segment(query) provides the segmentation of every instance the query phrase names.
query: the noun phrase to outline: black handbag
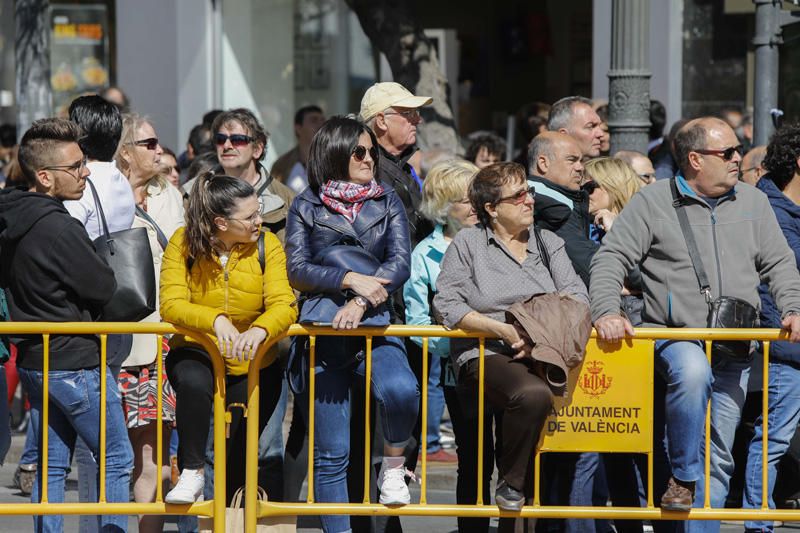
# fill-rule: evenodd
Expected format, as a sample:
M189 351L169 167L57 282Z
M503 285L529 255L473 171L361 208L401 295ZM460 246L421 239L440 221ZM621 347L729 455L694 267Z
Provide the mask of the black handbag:
M86 179L94 195L96 208L104 233L93 241L97 252L107 263L114 272L117 285L111 299L102 309L101 320L111 322L134 322L139 321L156 311L156 284L152 253L146 228L139 227L110 233L107 223L96 189L91 180Z
M707 320L707 328L751 328L756 327L758 320L758 310L748 302L739 298L728 296L721 296L712 300L710 286L694 236L684 209L684 205L678 193L676 181L673 177L670 184L673 200L673 206L676 210L681 229L685 239L692 264L700 287L700 291L704 296L709 309ZM712 345L712 355L741 360L749 360L751 352L751 341L714 341Z

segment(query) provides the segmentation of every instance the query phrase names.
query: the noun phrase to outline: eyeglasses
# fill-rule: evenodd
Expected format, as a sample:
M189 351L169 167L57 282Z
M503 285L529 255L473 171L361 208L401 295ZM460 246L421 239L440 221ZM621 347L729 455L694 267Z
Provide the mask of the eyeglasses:
M385 115L401 115L405 118L410 122L414 122L420 120L421 117L417 109L413 109L405 111L394 111L382 113Z
M43 167L39 170L60 170L66 172L77 179L80 179L80 175L85 167L87 162L87 158L85 157L77 162L70 165L59 165ZM78 172L78 176L72 173L77 170Z
M533 200L535 197L535 188L532 186L525 189L523 189L509 196L501 197L496 203L510 203L514 205L519 205L523 203L529 195Z
M644 173L640 174L637 174L644 182L649 184L650 180L656 179L656 174L654 173Z
M588 181L582 185L581 188L584 191L589 195L593 194L595 190L596 190L601 187L600 186L597 182L593 181Z
M736 146L718 150L704 149L695 149L691 151L705 155L713 155L721 157L725 161L730 161L733 157L735 152L742 156L744 152L743 146L741 144Z
M155 150L159 143L159 139L155 137L139 140L135 140L132 144L137 146L141 146L149 150Z
M363 162L366 157L368 151L373 162L378 160L378 150L374 146L368 149L364 146L358 145L354 147L351 153L357 162Z
M262 220L260 210L258 211L254 212L252 215L246 218L228 218L228 220L234 220L243 223L248 223L253 226L257 226L261 224Z
M255 139L249 135L241 134L236 134L228 135L220 133L215 133L214 140L217 146L223 146L228 141L230 141L231 145L236 148L240 148L252 143Z

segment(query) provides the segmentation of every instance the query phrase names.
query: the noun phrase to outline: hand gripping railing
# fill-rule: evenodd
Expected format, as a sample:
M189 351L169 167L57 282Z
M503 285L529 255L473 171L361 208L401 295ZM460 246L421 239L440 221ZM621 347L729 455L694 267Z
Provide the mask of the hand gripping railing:
M204 333L164 323L96 323L0 322L0 334L42 334L44 350L43 370L42 433L40 450L42 466L41 473L41 503L18 504L14 503L0 503L0 515L187 515L212 516L214 531L223 532L225 528L226 499L225 495L226 461L214 461L214 499L189 505L165 504L160 474L157 481L155 503L110 503L106 501L106 409L107 379L106 372L101 372L100 412L99 501L95 503L49 503L48 498L48 447L49 399L50 335L63 335L99 334L101 343L100 368L107 368L107 334L157 334L157 355L156 360L158 380L157 399L157 439L156 452L157 472L161 473L163 462L163 433L162 429L163 375L162 340L164 335L179 333L190 336L199 342L208 353L213 366L215 383L213 404L215 457L225 457L225 363L213 341Z
M695 329L637 328L634 337L613 344L598 341L593 331L583 366L570 372L572 394L565 400L556 399L556 405L576 405L596 392L600 397L614 382L596 376L603 364L613 365L615 358L627 357L625 364L644 360L646 370L635 378L644 382L648 392L639 419L648 426L641 429L640 444L629 444L636 439L570 436L562 439L551 431L544 430L536 453L533 505L527 505L519 512L502 511L496 506L487 504L482 499L484 411L484 351L487 334L458 330L450 330L437 326L391 326L384 328L359 328L355 330L334 330L330 328L293 325L285 334L270 340L268 345L262 346L250 367L248 377L247 463L245 523L247 531L255 530L258 517L342 514L359 515L448 516L471 517L525 517L633 519L645 520L728 519L799 520L800 511L768 509L767 487L769 350L771 341L786 340L786 333L780 330L760 329L725 330L715 329ZM372 367L372 339L377 336L423 337L423 364L428 358L428 337L475 338L479 341L479 363L477 465L477 499L474 505L428 504L426 481L427 468L426 451L421 451L421 494L419 504L390 507L371 502L366 488L363 503L315 503L314 498L314 400L315 394L316 338L321 335L366 337L366 383L370 382ZM671 512L655 507L653 492L652 399L654 340L703 340L709 362L711 357L711 342L718 340L759 340L764 342L762 469L762 504L760 509L712 509L710 505L710 399L705 419L705 506L686 512ZM257 491L259 369L269 347L283 338L300 335L309 336L308 493L307 501L303 503L266 502L258 500ZM544 506L540 504L540 454L553 451L587 452L585 451L646 453L648 460L647 506L643 507L586 507ZM364 422L365 486L369 488L370 462L370 408L371 386L365 387L366 414ZM421 443L426 443L428 367L422 364ZM589 367L597 374L590 376L584 370ZM558 428L558 419L548 418ZM576 387L579 377L584 380Z

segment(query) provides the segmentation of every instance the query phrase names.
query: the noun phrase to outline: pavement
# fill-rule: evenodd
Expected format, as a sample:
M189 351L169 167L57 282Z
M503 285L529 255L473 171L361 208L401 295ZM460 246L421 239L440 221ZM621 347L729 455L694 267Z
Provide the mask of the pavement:
M455 495L456 469L454 464L432 463L428 469L428 503L455 503ZM22 495L13 485L13 477L24 443L24 435L13 435L12 445L6 458L6 462L0 469L0 503L29 503L29 497ZM456 519L452 517L435 518L429 517L402 517L403 530L407 533L453 533L457 532ZM3 516L0 520L0 533L12 533L34 531L31 516ZM300 517L297 531L301 533L316 533L321 531L317 517ZM74 469L67 480L66 501L77 502L77 475ZM79 518L75 516L66 516L64 532L79 532ZM777 533L791 533L800 532L800 523L787 523L775 528ZM739 523L723 523L721 533L739 533L743 531L743 525ZM178 532L176 517L167 517L164 532ZM138 529L135 517L130 517L128 531L137 533ZM412 486L412 501L419 501L419 484ZM497 519L491 519L489 533L495 533L497 526ZM300 498L305 499L305 484Z

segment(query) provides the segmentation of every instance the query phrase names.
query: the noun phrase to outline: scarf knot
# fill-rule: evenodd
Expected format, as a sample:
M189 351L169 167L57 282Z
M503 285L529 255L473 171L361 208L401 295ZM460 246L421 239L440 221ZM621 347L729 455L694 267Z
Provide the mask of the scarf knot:
M384 189L374 179L367 184L359 184L348 182L332 180L328 180L320 189L319 195L322 202L328 207L334 211L342 215L351 223L353 223L363 206L365 201L376 197L383 193Z

